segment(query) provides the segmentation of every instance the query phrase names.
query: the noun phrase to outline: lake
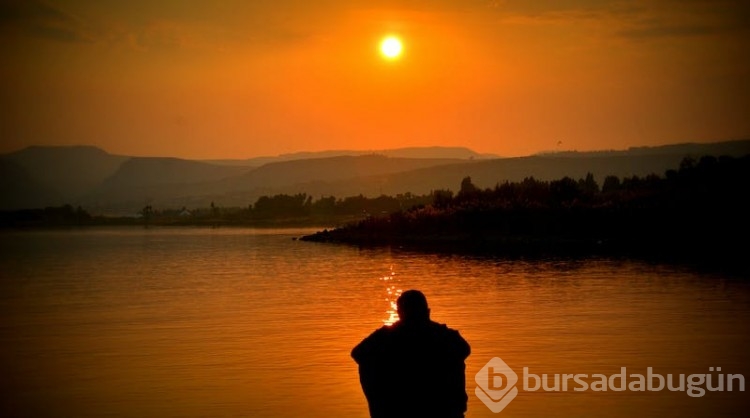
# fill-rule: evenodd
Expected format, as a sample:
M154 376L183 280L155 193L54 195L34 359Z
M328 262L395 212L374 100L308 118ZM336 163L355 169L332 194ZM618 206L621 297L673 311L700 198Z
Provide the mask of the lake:
M680 391L523 390L521 373L525 366L534 375L570 374L611 375L622 372L646 374L648 366L661 375L712 374L714 385L723 375L740 374L750 379L750 280L679 267L623 260L508 260L479 257L424 254L387 248L369 249L296 241L311 229L102 228L77 230L1 232L0 246L0 417L368 417L350 349L376 328L395 320L394 301L401 290L416 288L426 293L434 319L460 331L472 347L466 370L469 407L466 417L589 417L744 416L750 408L750 395L741 391L735 378L733 391L707 391L702 397ZM499 357L519 375L518 396L497 415L475 396L475 374L493 357Z

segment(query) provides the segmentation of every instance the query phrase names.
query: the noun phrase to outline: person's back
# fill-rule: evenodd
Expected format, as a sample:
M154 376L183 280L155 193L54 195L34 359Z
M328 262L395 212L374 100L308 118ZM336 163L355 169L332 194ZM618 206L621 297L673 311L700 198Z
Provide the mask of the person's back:
M465 360L470 352L470 347L458 332L429 319L429 310L423 293L411 290L403 293L398 302L400 320L391 327L382 327L363 340L351 353L359 365L360 380L367 399L372 418L417 417L463 417L468 399L465 389Z

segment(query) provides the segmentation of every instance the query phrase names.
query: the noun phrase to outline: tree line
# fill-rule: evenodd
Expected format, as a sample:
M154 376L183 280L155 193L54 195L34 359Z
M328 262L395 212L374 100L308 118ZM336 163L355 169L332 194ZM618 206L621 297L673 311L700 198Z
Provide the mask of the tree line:
M379 244L445 247L500 253L584 253L641 254L675 257L707 257L716 259L741 258L736 240L746 238L750 232L748 217L750 205L745 197L750 179L750 155L741 158L704 156L699 159L685 158L677 169L667 171L662 175L618 177L608 175L600 185L591 173L580 179L566 177L551 181L543 181L530 177L518 182L502 182L491 188L478 188L468 176L464 178L457 193L447 190L434 191L432 204L397 212L387 216L367 219L337 229L323 231L304 239L316 241L346 242L360 244Z
M416 195L409 193L388 196L368 197L361 195L339 198L332 196L323 196L317 199L305 193L292 194L280 194L259 197L256 202L245 207L223 207L212 201L209 207L189 208L158 208L151 204L147 204L134 215L117 217L92 215L80 206L74 208L70 205L37 209L29 209L9 211L0 211L0 226L9 227L82 226L89 225L205 225L209 226L232 225L320 225L324 224L333 225L392 213L416 206L423 206L432 202L432 195Z
M57 207L51 207L31 209L26 209L10 211L0 211L0 227L46 226L78 226L91 224L94 218L85 210L80 206L74 207L71 205L67 204Z
M136 216L115 218L90 215L84 208L67 206L0 212L0 226L58 226L111 224L158 225L346 225L336 230L336 239L329 232L314 239L368 242L413 240L421 242L463 240L469 235L478 244L504 237L585 239L600 242L620 242L638 232L645 236L680 237L694 231L706 237L713 226L721 227L725 232L731 228L730 222L746 227L742 210L747 208L744 197L748 182L749 156L741 158L705 156L699 159L685 158L677 169L665 171L664 175L605 177L600 184L591 173L580 179L565 177L557 180L543 181L530 177L518 182L505 181L490 188L478 188L468 176L462 180L456 193L449 189L439 189L423 195L407 193L390 196L367 197L362 195L339 198L325 195L317 199L305 193L262 196L246 207L222 207L214 202L203 208L158 208L146 204Z

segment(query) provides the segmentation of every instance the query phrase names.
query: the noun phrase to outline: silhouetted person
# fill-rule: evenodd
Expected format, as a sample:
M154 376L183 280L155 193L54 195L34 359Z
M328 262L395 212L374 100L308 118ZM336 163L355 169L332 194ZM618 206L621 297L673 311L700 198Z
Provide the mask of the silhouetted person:
M468 397L465 388L465 359L470 355L470 346L457 331L430 320L430 312L425 296L418 290L408 290L397 299L397 309L400 320L391 326L384 326L375 331L353 349L352 356L359 365L360 381L369 406L370 416L374 418L462 418L466 410Z

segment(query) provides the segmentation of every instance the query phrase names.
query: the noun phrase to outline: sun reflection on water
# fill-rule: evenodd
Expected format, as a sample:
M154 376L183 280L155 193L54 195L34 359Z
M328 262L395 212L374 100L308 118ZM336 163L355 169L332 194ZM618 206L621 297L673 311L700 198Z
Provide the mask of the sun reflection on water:
M384 325L390 326L399 320L396 301L402 292L402 289L398 288L394 282L396 274L391 266L389 274L380 278L386 285L386 294L385 301L389 304L385 312L387 318L383 320Z

